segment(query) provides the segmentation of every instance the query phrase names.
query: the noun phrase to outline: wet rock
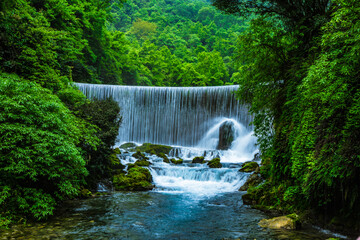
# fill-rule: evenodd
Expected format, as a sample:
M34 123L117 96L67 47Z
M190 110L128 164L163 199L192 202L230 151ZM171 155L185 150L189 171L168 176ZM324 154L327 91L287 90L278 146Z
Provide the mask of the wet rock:
M139 160L148 160L148 159L144 154L139 151L138 151L131 156Z
M205 163L204 157L202 156L198 157L195 157L192 161L192 163L198 163L202 164Z
M152 182L152 178L151 174L149 170L138 166L133 166L128 172L128 174L123 174L115 175L113 178L113 182L115 189L116 190L137 191L145 191L153 189L155 187L150 183Z
M247 191L249 187L254 186L255 186L259 185L262 181L262 179L258 173L254 173L252 174L251 174L249 178L247 180L244 185L240 187L239 191Z
M177 160L173 158L169 160L172 162L170 163L177 164L182 164L183 163L183 159L181 159L181 158Z
M259 222L259 226L264 227L262 228L279 229L293 230L297 229L299 224L297 219L294 219L295 214L292 214L292 215L276 217L271 219L263 219Z
M135 148L136 151L144 152L156 155L161 154L159 153L169 154L169 153L173 147L164 145L154 144L148 143L144 143L144 144Z
M222 164L220 162L220 158L215 158L213 159L206 164L211 168L221 168L222 166Z
M125 143L120 146L120 148L125 149L135 148L136 146L136 144L134 143L128 142L130 143Z
M234 123L230 121L226 121L220 126L219 131L219 142L217 148L217 149L222 150L226 150L230 148L233 141L234 141L235 137L235 130Z
M148 161L144 159L142 160L137 160L135 163L135 165L145 167L147 167L152 164Z
M244 194L242 197L243 203L245 205L252 205L256 204L256 200L255 202L254 197L252 194L246 193L248 194Z
M168 163L170 162L167 156L165 156L167 155L163 153L159 153L155 155L157 155L157 156L163 159L163 162Z
M252 172L257 171L259 170L259 166L258 163L254 162L250 161L252 162L245 162L242 166L242 168L238 171L243 172Z

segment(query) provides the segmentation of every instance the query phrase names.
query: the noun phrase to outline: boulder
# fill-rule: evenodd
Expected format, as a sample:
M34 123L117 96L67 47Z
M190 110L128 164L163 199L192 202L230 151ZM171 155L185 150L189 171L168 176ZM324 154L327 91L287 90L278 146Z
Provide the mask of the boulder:
M195 157L192 161L192 163L198 163L202 164L205 163L204 157L202 156L198 157Z
M243 195L242 196L243 204L246 205L253 205L257 202L254 200L254 196L251 194L247 193Z
M136 146L136 144L134 143L128 142L130 143L125 143L120 146L120 148L124 149L135 148Z
M222 150L226 150L230 148L235 138L235 130L234 123L231 121L224 121L226 122L222 123L219 129L219 140L218 144L217 149Z
M257 171L259 170L259 166L258 163L250 161L251 162L247 162L243 163L241 169L238 171L243 172L252 172Z
M170 159L171 163L178 165L176 164L182 164L183 163L183 159L179 159L177 161L175 158L171 158L173 159Z
M157 155L157 156L163 159L163 162L167 163L171 162L170 161L166 155L167 154L161 153L159 153L155 155Z
M222 166L222 164L220 162L220 158L215 158L213 159L206 164L211 168L221 168Z
M139 160L148 160L148 159L144 154L139 151L138 151L131 156Z
M264 228L277 229L283 229L290 230L294 230L299 228L299 224L298 217L296 214L290 214L292 215L276 217L271 219L263 219L260 221L258 225Z
M151 174L149 170L138 166L135 166L130 169L126 175L124 174L115 175L113 178L113 184L115 188L115 190L138 191L145 191L153 189L155 187L150 183L152 182L152 178Z
M240 187L239 191L247 191L249 187L254 186L255 186L259 185L262 181L262 179L258 173L254 173L252 174L251 174L249 178L247 180L244 185Z
M147 143L144 143L143 145L135 147L135 151L145 152L148 153L157 155L161 153L168 154L173 148L174 147L163 145Z

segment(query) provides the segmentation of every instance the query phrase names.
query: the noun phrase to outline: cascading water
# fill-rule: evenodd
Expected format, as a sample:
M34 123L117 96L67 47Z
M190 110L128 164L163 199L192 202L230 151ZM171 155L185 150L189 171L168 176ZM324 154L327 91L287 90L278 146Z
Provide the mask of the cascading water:
M196 199L213 196L219 193L236 191L246 180L247 174L238 172L241 163L252 159L257 150L255 146L256 139L253 135L251 123L252 116L248 114L247 106L238 102L235 98L233 93L239 86L203 87L147 87L83 84L77 83L78 88L89 98L95 98L102 99L111 97L120 104L123 120L118 139L119 143L132 142L139 144L147 142L175 146L167 156L185 159L184 164L178 165L163 163L161 159L153 155L149 157L152 164L150 169L157 192L188 195ZM217 146L219 142L219 129L224 122L229 122L233 125L234 133L234 139L228 150L218 150ZM210 168L205 164L192 164L191 160L196 156L204 156L207 161L219 156L224 168L214 169ZM129 153L120 156L123 165L136 161Z

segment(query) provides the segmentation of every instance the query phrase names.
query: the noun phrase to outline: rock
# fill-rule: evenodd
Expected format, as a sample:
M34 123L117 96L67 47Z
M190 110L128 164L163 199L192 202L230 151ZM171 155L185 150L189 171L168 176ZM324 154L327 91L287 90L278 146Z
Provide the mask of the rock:
M255 186L259 185L262 181L262 179L258 173L254 173L252 174L251 174L249 178L247 180L244 185L240 187L239 191L247 191L249 187L254 186Z
M147 143L144 143L144 144L135 148L136 151L144 152L156 155L161 154L159 153L169 154L169 153L173 148L174 147L163 145Z
M151 163L148 161L144 159L142 160L137 160L135 163L135 165L139 166L148 167Z
M248 193L243 195L242 196L243 204L246 205L254 205L256 202L254 199L253 195Z
M198 163L202 164L205 163L204 157L202 156L198 157L195 157L192 161L192 163Z
M217 148L217 149L222 150L226 150L230 148L233 141L234 141L235 137L235 130L234 123L231 121L226 121L220 126L219 131L219 142Z
M163 162L169 163L170 162L167 156L163 153L159 153L155 155L159 156L157 157L163 158Z
M121 152L119 148L115 148L114 150L113 148L113 153L116 154L121 154Z
M138 151L131 156L139 160L148 160L148 159L144 154L139 151Z
M280 229L293 230L298 229L299 225L299 223L298 218L296 214L290 214L292 215L276 217L271 219L262 219L259 223L258 225L264 228L276 229ZM294 220L294 215L297 218L295 219Z
M206 164L211 168L221 168L222 166L222 164L220 162L220 158L215 158L213 159Z
M136 146L136 144L130 142L128 143L123 144L119 147L123 149L135 148Z
M169 160L172 162L170 163L177 164L182 164L183 163L183 159L179 159L177 160L173 158Z
M259 167L258 163L254 162L250 161L252 162L245 162L242 166L242 168L238 171L243 172L251 172L258 171Z
M123 174L115 175L113 178L113 183L116 191L117 190L138 191L145 191L153 189L155 187L150 183L152 182L152 178L151 174L149 170L138 166L133 166L128 172L128 174Z

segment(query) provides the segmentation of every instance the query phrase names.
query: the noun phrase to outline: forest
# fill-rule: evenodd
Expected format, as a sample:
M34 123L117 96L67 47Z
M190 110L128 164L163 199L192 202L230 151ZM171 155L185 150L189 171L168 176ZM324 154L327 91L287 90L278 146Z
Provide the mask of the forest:
M251 105L251 112L255 117L253 122L262 160L261 174L265 182L248 190L258 208L276 209L289 213L296 212L336 226L360 230L360 54L360 3L355 0L321 0L299 1L263 0L254 2L243 0L186 0L146 0L102 0L3 0L0 5L0 227L17 222L48 219L64 200L73 198L93 188L96 181L111 175L111 153L121 121L119 106L112 100L89 100L75 87L74 82L121 85L162 86L201 86L240 85L236 93L238 100Z

